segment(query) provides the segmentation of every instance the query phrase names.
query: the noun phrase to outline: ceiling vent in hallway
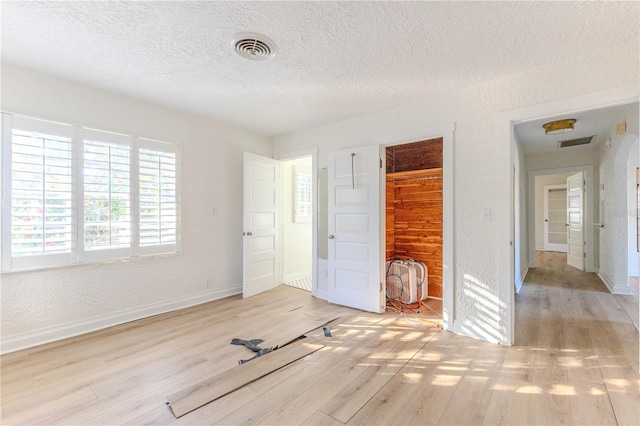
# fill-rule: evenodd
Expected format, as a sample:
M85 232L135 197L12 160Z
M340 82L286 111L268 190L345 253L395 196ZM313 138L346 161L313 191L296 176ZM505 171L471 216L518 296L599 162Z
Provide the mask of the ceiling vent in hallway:
M276 50L275 43L267 37L256 33L241 33L232 39L231 42L237 54L244 58L252 60L265 60L275 56Z
M560 148L564 148L574 146L589 144L595 136L595 135L591 136L576 139L559 141L558 143L558 147Z

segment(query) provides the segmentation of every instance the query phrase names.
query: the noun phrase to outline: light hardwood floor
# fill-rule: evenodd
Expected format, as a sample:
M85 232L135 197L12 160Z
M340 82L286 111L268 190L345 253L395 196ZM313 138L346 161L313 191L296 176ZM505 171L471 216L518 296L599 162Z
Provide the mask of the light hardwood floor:
M628 314L595 276L565 266L562 254L540 253L539 267L530 271L520 294L516 295L516 343L512 348L491 344L441 331L433 313L405 318L397 313L378 315L337 307L310 297L309 293L285 286L247 300L235 297L118 326L94 333L2 356L2 424L280 424L599 424L639 424L638 332ZM166 396L237 365L237 359L249 357L244 348L228 344L233 337L256 338L278 335L296 315L322 316L331 313L343 315L331 326L333 338L325 338L321 330L309 334L323 343L326 347L235 392L177 419L166 404Z

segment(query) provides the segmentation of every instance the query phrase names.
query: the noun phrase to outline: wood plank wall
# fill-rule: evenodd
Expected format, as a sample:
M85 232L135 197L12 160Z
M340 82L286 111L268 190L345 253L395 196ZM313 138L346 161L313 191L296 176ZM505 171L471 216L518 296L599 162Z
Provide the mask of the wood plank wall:
M442 249L443 187L442 168L420 170L387 174L386 237L386 253L388 261L394 258L410 258L425 263L428 269L429 280L428 284L429 296L442 297Z
M401 145L386 147L387 174L386 197L386 260L397 258L411 258L426 264L429 271L429 296L442 297L442 255L443 181L442 177L443 157L443 138L438 138Z
M439 168L443 167L443 138L434 139L401 145L391 146L386 149L386 153L387 173L392 173L417 170Z

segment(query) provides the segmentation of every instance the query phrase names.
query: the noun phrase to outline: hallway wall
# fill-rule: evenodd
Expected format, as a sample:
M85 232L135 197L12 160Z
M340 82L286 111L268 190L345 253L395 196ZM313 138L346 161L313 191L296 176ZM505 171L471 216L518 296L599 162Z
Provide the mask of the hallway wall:
M639 124L638 119L638 102L618 118L617 122L626 121L626 134L619 135L615 134L615 126L611 127L609 135L610 145L605 144L601 147L600 168L600 221L604 226L600 233L600 267L599 274L609 289L614 293L625 294L631 294L628 277L629 266L629 222L635 215L635 209L629 209L628 202L628 171L629 157L634 145L638 143Z

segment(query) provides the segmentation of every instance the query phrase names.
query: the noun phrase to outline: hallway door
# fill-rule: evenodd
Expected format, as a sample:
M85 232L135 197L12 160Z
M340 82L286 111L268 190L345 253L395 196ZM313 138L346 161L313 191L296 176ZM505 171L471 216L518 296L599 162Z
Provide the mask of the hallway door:
M584 214L583 210L584 200L584 182L583 171L568 177L566 182L567 192L567 221L565 225L567 229L567 242L568 246L567 257L567 264L584 271L585 244L584 239Z

